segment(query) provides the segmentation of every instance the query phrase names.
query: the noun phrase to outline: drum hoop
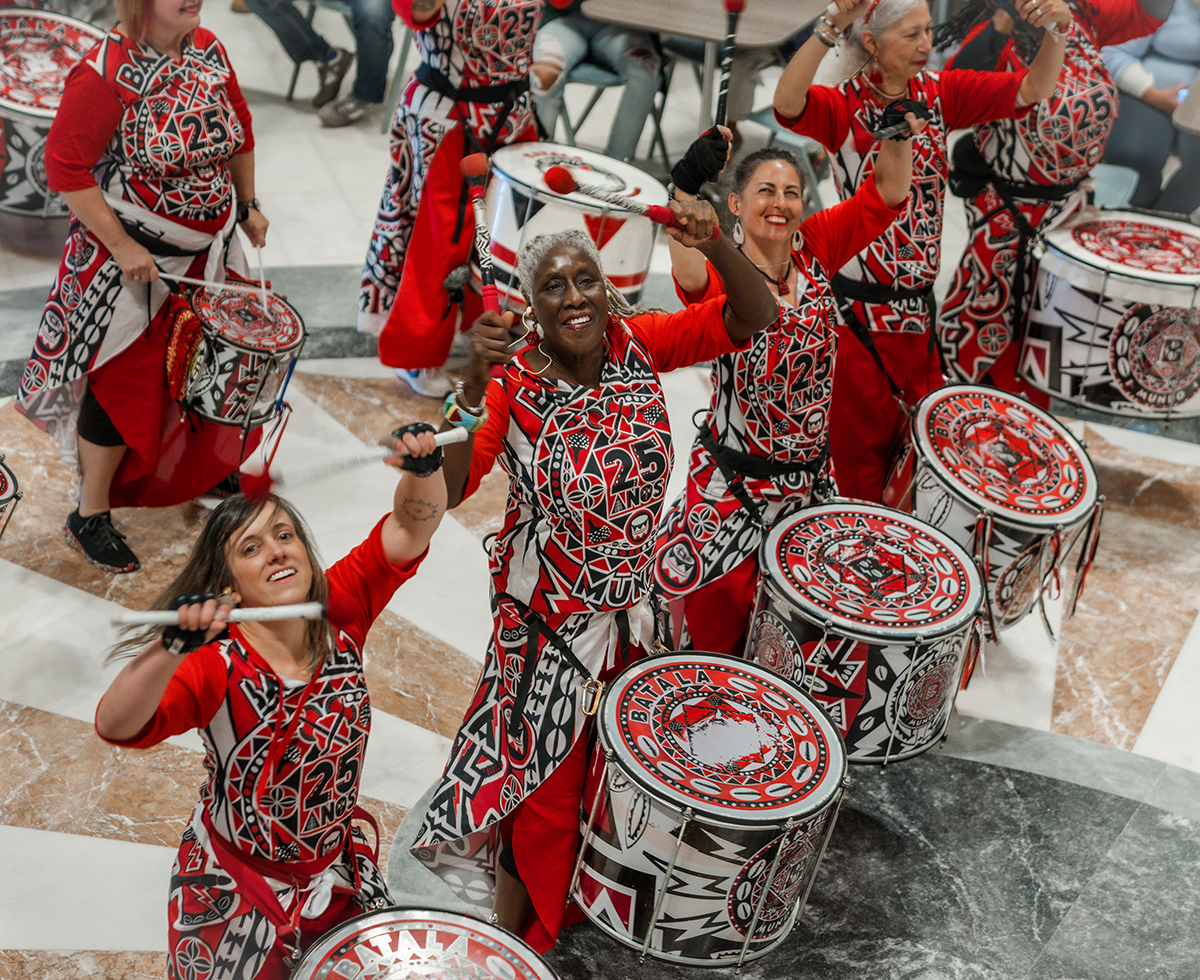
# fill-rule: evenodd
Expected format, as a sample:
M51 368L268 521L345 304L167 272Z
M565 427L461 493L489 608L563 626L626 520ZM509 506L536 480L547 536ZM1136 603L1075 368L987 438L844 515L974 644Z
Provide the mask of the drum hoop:
M223 344L245 353L268 356L279 355L289 355L304 344L308 332L302 317L296 309L278 294L271 294L271 303L279 303L286 307L295 317L300 327L298 338L286 346L264 347L255 347L242 340L232 338L221 332L219 326L209 321L202 311L197 307L196 296L201 290L196 290L188 299L189 306L200 321L202 330L205 336L219 338Z
M948 392L970 391L993 396L1007 396L1002 390L979 385L962 384L945 386L926 396L918 404L913 421L913 441L916 454L914 469L914 498L917 479L922 467L930 469L937 476L939 484L957 501L963 504L971 511L990 515L999 523L1036 532L1049 532L1060 526L1070 528L1088 519L1099 498L1098 478L1094 466L1079 440L1048 413L1016 396L1009 396L1020 403L1020 407L1046 422L1076 450L1086 481L1086 493L1070 511L1039 517L998 507L997 502L981 495L974 494L942 465L935 453L928 451L924 424L932 407Z
M654 804L682 815L687 809L692 811L692 819L707 824L734 829L751 828L775 829L790 821L803 821L823 813L836 798L847 770L847 759L844 741L836 725L823 706L793 683L757 663L738 656L708 652L689 651L688 666L711 659L716 666L728 660L736 668L760 672L779 687L792 687L803 699L803 707L812 711L821 725L829 747L829 771L812 794L779 809L749 811L750 816L738 818L738 810L727 807L717 808L703 800L688 797L661 782L655 781L639 766L630 764L632 760L612 738L612 732L616 727L614 700L624 688L622 676L658 667L664 657L643 658L625 667L605 689L597 715L597 730L609 767L615 766L625 778L648 796ZM801 804L809 804L805 810L797 809Z
M577 191L564 195L530 182L515 172L514 165L506 161L526 159L532 147L543 148L548 155L557 155L572 159L581 159L586 163L589 157L596 157L596 162L605 161L612 165L609 169L625 183L627 191L638 186L642 191L635 199L643 204L666 204L669 198L668 192L659 180L633 165L587 148L540 141L512 143L497 149L490 159L492 170L522 187L534 191L538 201L570 201L574 210L593 211L598 214L612 213L634 219L641 215L592 198ZM637 184L631 186L626 178L633 175L630 170L636 174ZM662 193L650 195L644 192L656 188ZM537 169L536 163L530 165Z
M8 484L4 492L0 494L0 511L15 499L20 499L19 484L14 472L4 463L4 456L0 453L0 474Z
M1133 269L1113 260L1105 258L1087 250L1076 242L1073 233L1082 224L1094 224L1106 222L1134 222L1159 227L1168 232L1186 233L1200 242L1200 229L1189 223L1139 214L1134 212L1112 211L1105 213L1103 217L1070 222L1067 226L1054 229L1045 236L1046 245L1067 259L1095 270L1144 282L1185 287L1200 287L1200 272L1190 273L1165 273L1153 274L1146 270Z
M92 36L93 43L92 48L106 37L106 33L88 22L67 15L52 11L27 8L8 8L0 11L0 26L4 19L20 17L54 21L80 30L80 32ZM54 120L58 109L52 110L26 106L0 96L0 109L39 119ZM80 60L87 55L86 49L81 55Z

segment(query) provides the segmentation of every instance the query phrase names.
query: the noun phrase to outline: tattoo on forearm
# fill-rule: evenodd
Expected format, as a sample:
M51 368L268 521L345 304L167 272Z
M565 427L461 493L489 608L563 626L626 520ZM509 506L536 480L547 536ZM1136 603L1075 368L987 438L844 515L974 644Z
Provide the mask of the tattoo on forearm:
M434 519L439 513L439 506L431 502L405 497L402 503L402 509L409 518L415 521L428 521Z

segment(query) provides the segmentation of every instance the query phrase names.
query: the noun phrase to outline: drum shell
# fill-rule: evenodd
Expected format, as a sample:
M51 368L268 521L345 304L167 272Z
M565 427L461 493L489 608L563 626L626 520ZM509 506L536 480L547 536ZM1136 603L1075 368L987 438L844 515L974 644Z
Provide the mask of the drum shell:
M618 759L609 756L600 770L593 768L584 800L597 800L596 819L583 841L579 876L572 896L595 926L628 946L642 950L660 890L669 886L646 952L662 960L710 966L736 961L741 954L756 905L768 880L771 884L745 955L747 961L764 955L785 939L801 909L818 867L825 842L836 817L842 791L812 815L788 822L768 822L756 827L721 822L710 816L694 817L684 831L668 886L667 873L685 815L676 807L652 796L621 772ZM690 930L686 924L698 917L706 921L704 930ZM690 895L686 882L703 882ZM781 847L783 851L772 878L771 868ZM721 911L715 908L719 892Z
M878 763L916 756L938 742L947 728L973 633L972 622L940 635L914 635L911 642L883 642L879 639L826 628L797 607L764 575L748 631L747 657L791 680L822 706L837 725L845 744L850 763ZM840 673L842 691L835 690L830 664ZM854 702L845 692L859 695L853 712L841 708Z

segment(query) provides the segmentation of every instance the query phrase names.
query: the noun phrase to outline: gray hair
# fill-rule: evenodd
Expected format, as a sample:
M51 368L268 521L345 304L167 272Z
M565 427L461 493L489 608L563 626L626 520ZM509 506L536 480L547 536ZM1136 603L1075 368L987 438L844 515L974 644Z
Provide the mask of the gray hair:
M864 30L870 30L876 40L897 25L901 20L920 5L926 4L926 0L879 0L872 11L869 7L870 19L869 23L865 23L863 18L856 19L846 30L844 43L852 57L856 54L869 61L870 55L863 44L862 37Z
M538 235L523 245L517 255L517 270L519 287L527 303L532 305L535 272L548 255L561 248L574 247L587 256L596 266L607 289L610 309L619 316L625 317L634 315L636 311L631 307L620 292L604 275L600 254L593 240L580 229L567 229L557 232Z

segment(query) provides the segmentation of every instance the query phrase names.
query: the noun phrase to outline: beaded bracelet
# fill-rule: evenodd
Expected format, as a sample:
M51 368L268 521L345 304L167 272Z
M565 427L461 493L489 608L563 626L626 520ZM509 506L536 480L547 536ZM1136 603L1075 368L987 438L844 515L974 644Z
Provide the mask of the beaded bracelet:
M823 14L820 19L820 23L829 29L833 36L837 40L841 40L843 36L844 32L829 18L828 14Z
M834 48L836 46L836 42L828 38L825 34L818 30L813 30L813 36L815 37L825 46L830 49Z
M443 408L445 417L451 424L464 428L470 433L474 433L483 427L487 420L486 405L482 401L480 405L473 407L465 407L460 404L459 400L464 391L463 383L459 381L454 392L448 393Z

